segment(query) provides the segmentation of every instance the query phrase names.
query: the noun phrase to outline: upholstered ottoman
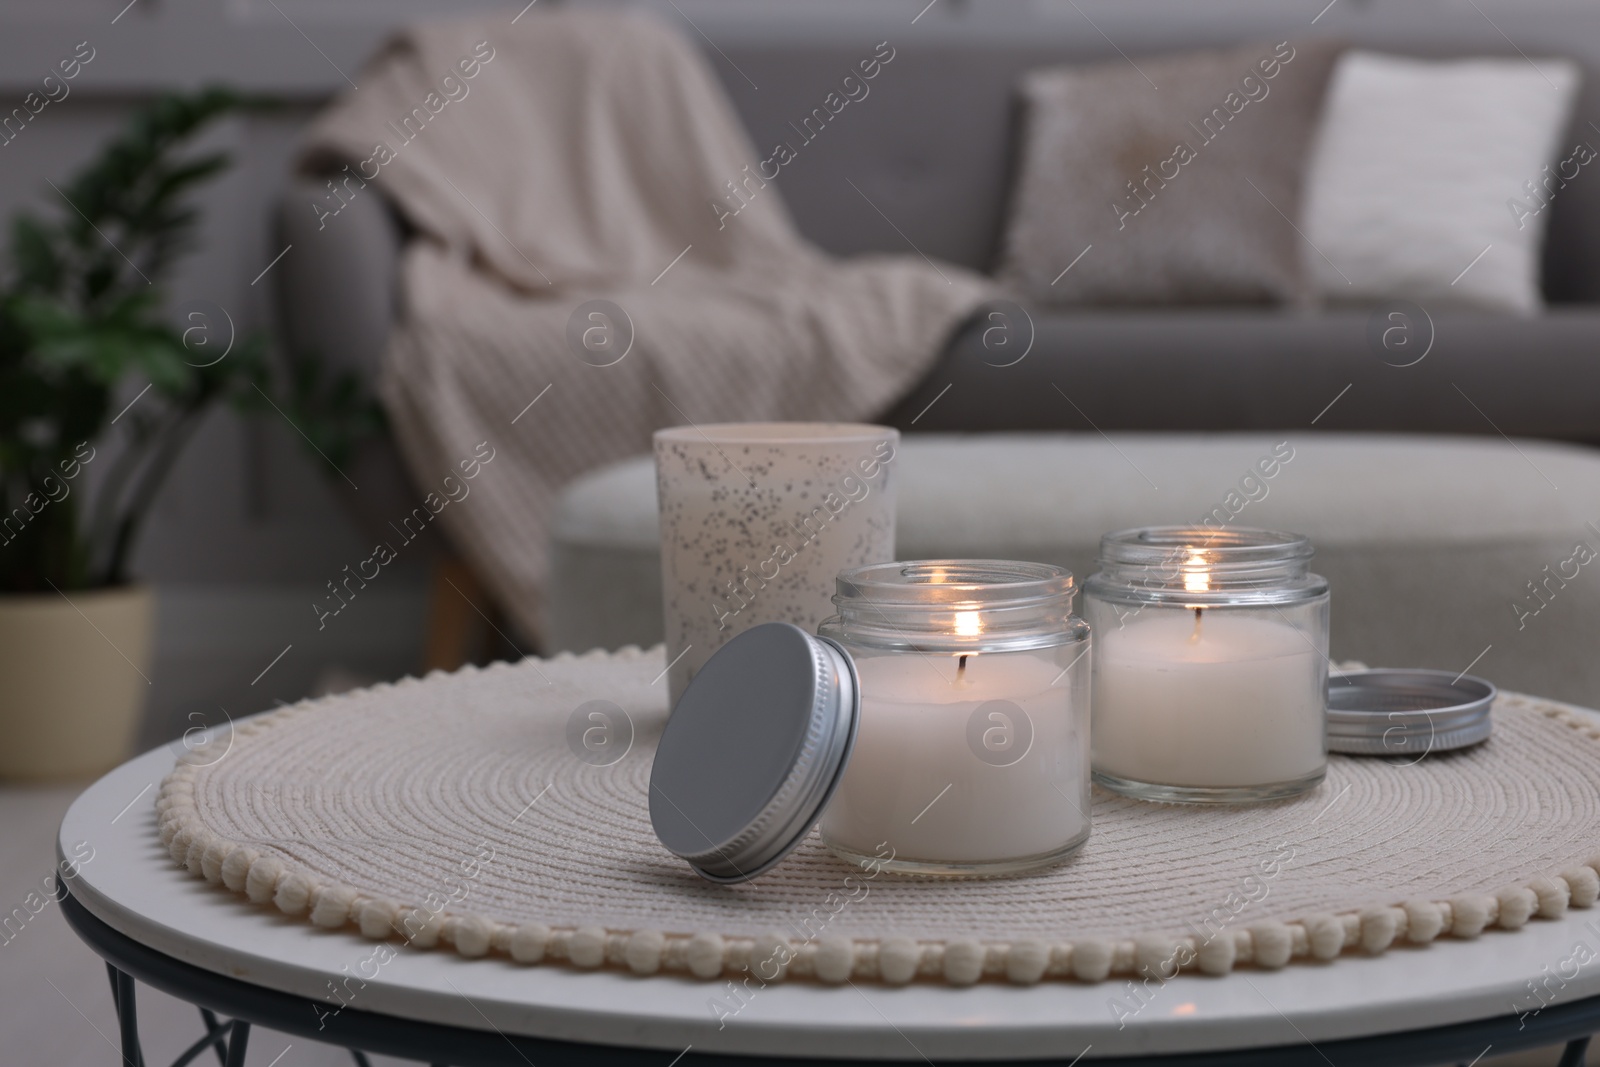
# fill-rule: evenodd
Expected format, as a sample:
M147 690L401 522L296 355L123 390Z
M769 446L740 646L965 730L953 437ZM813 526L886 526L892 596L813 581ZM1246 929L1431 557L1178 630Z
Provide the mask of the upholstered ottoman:
M1058 434L906 437L898 458L898 556L906 559L942 556L1022 559L1062 564L1081 577L1092 573L1100 534L1133 525L1203 521L1294 530L1311 536L1318 551L1313 567L1332 583L1332 655L1382 665L1469 669L1506 687L1592 705L1600 694L1600 450L1527 440L1301 433L1273 435ZM648 455L596 471L565 491L555 526L547 631L553 650L654 644L662 638L661 597L653 462Z

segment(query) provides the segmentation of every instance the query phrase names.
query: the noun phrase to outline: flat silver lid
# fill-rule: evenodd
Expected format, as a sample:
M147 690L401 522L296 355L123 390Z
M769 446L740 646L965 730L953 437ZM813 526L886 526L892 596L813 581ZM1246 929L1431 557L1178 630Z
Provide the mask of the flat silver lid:
M859 713L859 689L853 662L839 645L787 623L767 623L743 632L718 650L696 674L670 716L654 758L648 797L652 824L661 843L709 880L726 883L747 881L772 867L804 840L833 793L853 747Z
M1430 753L1462 748L1487 740L1491 732L1490 711L1498 690L1490 683L1474 676L1424 669L1372 669L1332 675L1329 680L1327 737L1329 750L1348 754L1384 756L1418 759Z

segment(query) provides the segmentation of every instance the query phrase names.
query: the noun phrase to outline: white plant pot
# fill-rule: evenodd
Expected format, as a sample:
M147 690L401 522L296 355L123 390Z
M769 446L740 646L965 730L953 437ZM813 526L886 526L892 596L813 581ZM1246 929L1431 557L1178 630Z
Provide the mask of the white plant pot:
M149 692L155 596L148 586L137 585L61 595L0 595L0 778L34 780L81 778L99 774L128 758Z

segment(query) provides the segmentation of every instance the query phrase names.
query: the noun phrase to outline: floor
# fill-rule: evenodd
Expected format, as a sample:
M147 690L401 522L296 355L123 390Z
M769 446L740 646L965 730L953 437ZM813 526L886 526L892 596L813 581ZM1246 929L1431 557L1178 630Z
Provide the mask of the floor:
M115 1067L119 1061L118 1033L104 963L75 937L53 902L13 935L8 929L0 946L0 1062L58 1067ZM44 788L0 787L0 913L12 911L53 871L56 827L82 784ZM168 1065L203 1032L196 1008L141 985L137 993L141 1033L149 1065ZM249 1067L350 1067L353 1061L345 1051L254 1028L250 1037ZM374 1067L396 1067L409 1061L373 1056Z
M0 1062L65 1067L115 1067L119 1059L116 1024L103 962L76 938L52 902L14 934L0 934ZM52 872L56 826L83 784L40 788L0 787L0 915L17 906ZM143 986L138 991L141 1033L150 1065L168 1064L203 1032L195 1008ZM251 1033L248 1062L251 1067L348 1067L353 1060L342 1050L258 1029ZM1558 1049L1534 1054L1481 1058L1476 1067L1547 1067L1558 1062ZM374 1067L396 1067L409 1061L373 1056Z

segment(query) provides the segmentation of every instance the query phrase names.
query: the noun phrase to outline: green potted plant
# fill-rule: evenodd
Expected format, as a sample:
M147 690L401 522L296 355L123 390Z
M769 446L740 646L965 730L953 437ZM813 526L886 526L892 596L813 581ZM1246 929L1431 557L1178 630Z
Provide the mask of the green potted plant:
M53 219L22 212L12 222L7 270L0 286L0 777L52 778L90 774L115 764L128 753L150 686L154 597L150 587L130 580L128 566L141 526L170 469L202 419L219 402L263 405L271 386L261 337L235 340L221 313L192 312L174 323L162 285L191 240L198 213L185 203L187 194L228 166L226 153L195 154L189 142L219 117L260 105L224 89L210 89L156 100L74 178L54 188L60 199ZM315 375L298 366L280 406L299 413L316 394ZM367 428L374 416L341 382L342 414ZM317 423L315 436L345 443L360 431Z

